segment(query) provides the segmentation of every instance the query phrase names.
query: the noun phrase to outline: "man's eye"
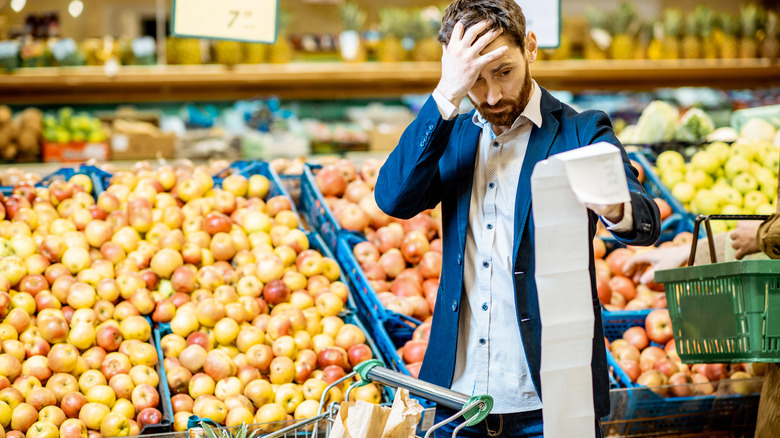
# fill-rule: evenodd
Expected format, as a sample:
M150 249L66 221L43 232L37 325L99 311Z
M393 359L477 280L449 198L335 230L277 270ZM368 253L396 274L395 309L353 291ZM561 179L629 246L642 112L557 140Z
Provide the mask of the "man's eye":
M505 70L500 73L501 76L508 76L511 70Z

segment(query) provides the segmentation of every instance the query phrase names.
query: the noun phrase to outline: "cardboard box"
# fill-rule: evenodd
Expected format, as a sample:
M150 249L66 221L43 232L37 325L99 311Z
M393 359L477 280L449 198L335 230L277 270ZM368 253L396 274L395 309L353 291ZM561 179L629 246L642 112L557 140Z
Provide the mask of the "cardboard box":
M93 158L100 161L105 161L109 160L109 146L107 142L94 143L84 142L58 143L44 141L42 149L43 162L84 162Z
M372 129L368 132L369 138L369 150L374 151L392 151L397 146L401 136L408 125L390 125L382 124Z
M173 158L175 154L176 139L176 135L172 133L160 133L155 135L144 133L122 133L114 132L111 139L111 157L115 160L134 160L164 158Z

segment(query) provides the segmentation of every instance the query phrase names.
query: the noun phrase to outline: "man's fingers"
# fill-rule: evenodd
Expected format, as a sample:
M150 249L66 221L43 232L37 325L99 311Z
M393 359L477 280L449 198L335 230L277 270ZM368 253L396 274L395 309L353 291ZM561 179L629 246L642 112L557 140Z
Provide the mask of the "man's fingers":
M502 46L485 54L480 56L477 60L478 64L482 67L494 61L504 55L508 51L508 46Z
M489 27L490 22L486 21L482 21L476 24L475 24L465 31L461 40L466 47L472 46L477 36L483 31Z
M453 30L450 39L450 43L454 42L453 41L457 42L463 39L464 29L463 23L459 21L454 25Z
M476 51L477 53L481 53L486 47L500 35L504 31L501 29L495 29L485 33L485 34L479 37L472 45L472 50Z

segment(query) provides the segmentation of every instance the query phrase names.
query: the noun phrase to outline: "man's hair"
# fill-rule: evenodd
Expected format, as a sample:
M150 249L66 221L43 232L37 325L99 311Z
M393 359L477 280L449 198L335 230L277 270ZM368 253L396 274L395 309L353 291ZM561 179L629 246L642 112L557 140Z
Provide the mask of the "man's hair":
M517 45L520 49L524 49L524 42L526 31L526 24L525 17L520 6L513 0L455 0L446 8L438 36L438 40L443 44L448 45L454 26L460 20L466 29L482 21L490 21L490 25L480 36L491 30L500 29L504 32L501 34Z

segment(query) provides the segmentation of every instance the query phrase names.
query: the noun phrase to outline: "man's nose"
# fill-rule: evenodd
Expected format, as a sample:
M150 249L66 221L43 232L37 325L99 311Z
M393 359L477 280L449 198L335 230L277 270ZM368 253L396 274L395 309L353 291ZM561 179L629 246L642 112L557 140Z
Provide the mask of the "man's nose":
M487 100L488 105L494 105L500 101L502 97L501 90L499 86L489 86Z

